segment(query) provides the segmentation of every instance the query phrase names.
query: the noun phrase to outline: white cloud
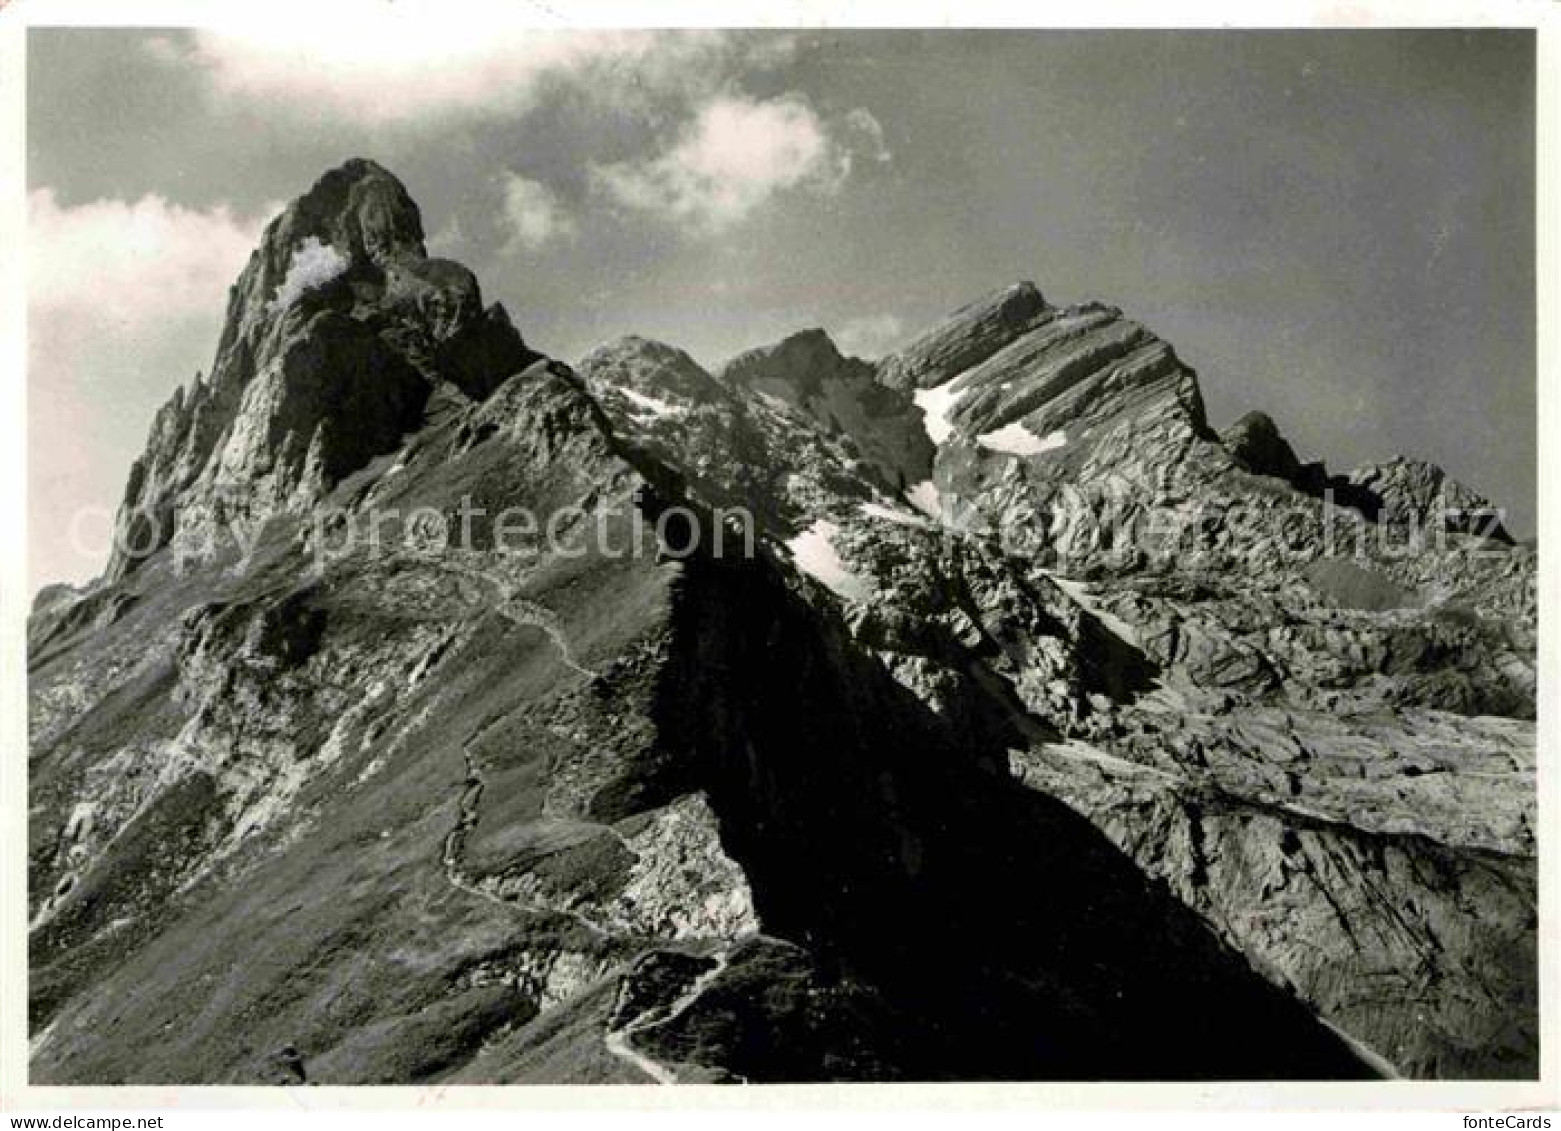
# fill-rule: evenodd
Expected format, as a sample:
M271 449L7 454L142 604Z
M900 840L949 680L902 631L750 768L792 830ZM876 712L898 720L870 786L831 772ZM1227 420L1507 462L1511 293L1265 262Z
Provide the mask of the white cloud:
M102 200L62 208L50 188L32 191L29 199L28 248L29 307L33 318L66 312L130 332L155 329L158 323L196 311L221 310L227 291L258 241L263 225L262 217L242 222L225 205L209 210L189 210L154 194L133 202Z
M544 184L514 173L505 173L502 178L502 222L507 235L505 254L536 250L555 239L572 237L576 230L575 221L555 193Z
M151 195L136 201L102 200L62 207L53 191L39 188L29 196L28 259L30 558L34 581L88 577L102 567L106 544L83 548L72 545L72 522L90 509L118 502L130 461L140 453L153 409L212 356L223 316L227 291L258 241L266 215L243 219L226 208L188 209Z
M467 238L459 217L452 214L443 224L426 239L425 245L430 254L435 256L454 257L463 249Z
M889 352L899 344L904 334L904 326L899 318L890 313L851 320L844 323L832 334L840 349L846 354L868 358L877 358Z
M329 244L323 244L317 237L309 236L293 251L285 278L277 288L270 306L273 312L283 310L309 290L319 287L341 275L350 265L349 258Z
M852 171L854 149L846 134L862 130L861 118L849 114L838 129L825 122L800 95L791 94L766 101L727 93L705 102L669 150L650 159L595 167L593 174L596 185L614 200L626 206L682 221L697 229L712 232L732 226L780 192L802 189L826 196L839 191Z
M148 53L169 65L198 67L223 94L312 117L336 116L361 124L397 123L461 113L496 115L520 113L534 106L553 81L575 77L590 86L653 85L658 89L706 80L710 68L700 61L730 53L729 37L726 33L631 30L560 30L521 26L522 11L507 12L481 0L400 0L392 6L376 0L335 0L308 20L261 18L195 31L183 42L161 35L145 42Z
M554 98L581 99L613 122L613 138L642 136L619 128L627 120L658 132L673 130L673 142L655 153L612 151L615 164L592 165L592 146L584 142L578 159L592 169L596 197L684 221L694 230L717 231L743 218L780 191L803 188L825 195L839 190L859 160L877 163L889 160L881 126L861 107L824 120L800 94L762 100L739 93L747 80L780 74L797 59L799 37L772 31L536 28L523 25L535 14L476 0L334 0L306 20L229 16L219 26L144 36L141 48L150 59L203 76L216 97L312 124L333 119L360 130L437 128L459 119L522 117ZM572 221L553 198L522 208L512 248L534 248L569 230Z

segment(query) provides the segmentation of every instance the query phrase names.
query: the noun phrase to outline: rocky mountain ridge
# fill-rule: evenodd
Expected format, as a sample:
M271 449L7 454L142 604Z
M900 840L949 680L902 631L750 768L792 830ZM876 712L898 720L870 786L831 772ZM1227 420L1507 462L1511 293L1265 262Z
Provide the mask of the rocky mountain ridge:
M1213 432L1193 373L1154 332L1101 303L1055 308L1028 282L972 303L880 363L842 356L822 330L808 330L707 371L676 347L632 337L601 346L572 369L534 353L464 267L426 256L417 206L388 171L354 160L328 174L273 222L235 287L211 376L165 405L131 474L120 522L131 546L86 593L41 593L30 626L33 1078L38 1082L511 1083L873 1079L1517 1077L1537 1072L1534 801L1535 551L1456 518L1488 504L1429 465L1402 460L1339 478L1303 465L1266 416ZM505 510L564 518L551 541L506 546ZM409 516L443 519L432 539Z

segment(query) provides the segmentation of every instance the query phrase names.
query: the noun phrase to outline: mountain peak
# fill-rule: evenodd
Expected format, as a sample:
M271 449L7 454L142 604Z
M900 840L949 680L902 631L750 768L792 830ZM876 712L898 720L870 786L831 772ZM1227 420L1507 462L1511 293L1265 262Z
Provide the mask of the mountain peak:
M847 437L855 450L883 483L891 485L915 482L927 477L933 452L909 395L881 383L873 365L859 358L844 356L824 329L810 328L792 334L772 344L744 352L726 362L716 377L735 391L766 395L809 417L827 434Z
M827 333L816 327L795 332L777 342L745 351L728 360L718 371L717 376L728 383L777 383L815 393L820 384L847 362Z
M1364 465L1351 471L1347 478L1348 485L1364 493L1372 515L1378 522L1411 524L1424 529L1444 528L1457 533L1480 534L1509 544L1513 540L1501 522L1501 511L1484 495L1447 474L1440 466L1425 460L1400 454L1382 463Z
M118 523L120 536L107 574L123 577L145 553L181 535L198 538L215 526L260 522L280 510L309 505L368 460L398 445L406 433L420 426L434 391L478 401L540 357L527 346L501 305L485 306L476 276L458 262L427 256L420 210L399 179L371 159L353 158L322 175L272 221L230 293L227 315L208 382L177 390L156 416L146 450L132 469Z
M885 358L880 364L880 378L888 385L907 390L931 388L992 356L1024 332L1031 322L1050 307L1033 282L1022 281L988 294L958 309L898 353Z
M311 234L356 259L360 257L381 264L399 254L426 255L420 211L400 179L373 160L355 157L322 175L309 190L291 204L274 231L295 241Z
M724 398L725 392L721 385L684 351L659 341L636 335L628 335L598 347L580 361L580 368L595 393L611 387L656 399L672 394L692 404L707 404Z
M1262 411L1252 411L1244 415L1221 434L1220 440L1242 466L1254 473L1294 482L1303 466L1293 449L1271 417Z

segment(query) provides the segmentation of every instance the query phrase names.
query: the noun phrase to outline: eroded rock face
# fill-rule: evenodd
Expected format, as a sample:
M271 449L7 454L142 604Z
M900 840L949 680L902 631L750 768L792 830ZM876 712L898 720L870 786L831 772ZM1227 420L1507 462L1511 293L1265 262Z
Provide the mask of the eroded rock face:
M1534 742L1536 551L1450 530L1411 548L1400 535L1447 481L1437 470L1394 463L1351 484L1381 507L1327 500L1266 417L1213 434L1193 374L1151 330L1100 303L1054 308L1025 283L968 306L877 367L843 356L816 330L743 354L712 374L674 346L626 337L568 367L533 354L464 268L426 257L417 208L383 169L352 161L287 208L238 281L212 375L165 405L127 488L127 512L178 513L170 545L80 591L41 594L29 626L32 1078L50 1083L648 1083L881 1079L1516 1077L1536 1072ZM568 517L552 538L509 538L501 513ZM204 532L240 521L254 544L188 552ZM413 526L415 511L470 524L459 544ZM698 543L660 541L671 514L704 525Z
M1363 466L1350 472L1348 482L1369 495L1376 520L1383 523L1411 525L1421 530L1445 529L1456 533L1475 534L1508 543L1513 541L1500 522L1500 513L1490 501L1472 489L1448 476L1441 468L1425 461L1400 456L1384 464Z
M1294 484L1301 472L1302 465L1288 441L1283 437L1274 421L1264 412L1250 412L1236 421L1231 427L1221 434L1221 440L1235 458L1244 468L1257 474L1271 476Z
M880 372L885 385L906 390L931 387L987 358L1021 334L1033 320L1049 308L1034 283L1023 282L983 298L963 308L915 340L911 345L881 363Z
M355 159L328 173L273 221L230 294L227 318L209 379L196 378L188 393L181 387L155 417L145 452L132 468L119 518L121 537L107 576L123 578L151 551L179 537L194 545L211 539L214 529L237 523L252 526L281 511L308 506L371 458L393 449L419 425L432 395L446 389L461 397L481 400L508 376L536 359L499 305L484 309L476 277L459 264L426 256L419 211L398 180L373 162Z
M772 397L807 414L821 429L844 437L883 483L901 490L928 477L934 449L910 398L886 387L876 379L874 367L861 359L843 357L822 329L801 332L771 346L750 351L728 361L717 376L727 384Z

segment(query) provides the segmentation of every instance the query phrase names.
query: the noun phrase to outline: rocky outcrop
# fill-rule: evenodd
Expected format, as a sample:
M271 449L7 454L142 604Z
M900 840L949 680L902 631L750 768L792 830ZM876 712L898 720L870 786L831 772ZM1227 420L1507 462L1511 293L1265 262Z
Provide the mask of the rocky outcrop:
M896 492L928 477L934 450L910 398L878 382L874 366L859 359L843 357L825 332L815 328L795 334L774 345L749 351L729 360L716 375L724 383L771 397L807 415L816 427L847 439L878 480Z
M1243 468L1259 475L1281 479L1304 493L1354 509L1377 524L1408 528L1432 538L1444 532L1485 537L1510 545L1513 540L1503 526L1501 511L1484 496L1448 476L1443 469L1426 461L1399 456L1383 464L1368 464L1343 475L1330 475L1321 462L1302 464L1267 413L1249 412L1221 434L1221 442Z
M740 355L712 375L674 346L626 337L569 366L533 354L464 268L426 257L417 209L388 172L358 161L326 176L276 221L235 288L216 366L162 410L127 490L127 521L167 511L174 539L79 592L42 594L29 627L32 1079L54 1083L657 1083L882 1079L1520 1077L1537 1071L1534 766L1536 550L1453 530L1406 550L1402 530L1454 486L1436 469L1397 463L1347 480L1356 496L1329 499L1265 416L1213 435L1193 372L1149 329L1102 303L1053 308L1027 283L968 306L877 367L842 355L816 330ZM250 526L246 550L187 551L215 523Z
M620 440L657 468L669 491L685 493L707 507L751 512L762 526L785 537L807 527L816 515L831 508L852 510L858 502L896 497L902 477L889 461L912 460L927 448L924 436L911 441L904 431L913 420L906 405L879 419L866 410L876 403L861 382L861 369L840 358L846 381L834 394L856 432L839 425L821 426L813 411L828 411L825 400L815 400L812 408L782 398L741 380L713 378L681 350L633 336L599 348L580 361L580 373L590 391L599 400ZM868 445L884 453L882 464L865 457ZM767 369L756 354L747 373ZM852 400L854 387L863 399Z
M500 305L484 309L476 278L460 264L427 256L419 211L397 179L373 162L355 159L328 173L273 221L230 294L227 316L210 377L179 389L153 420L146 450L133 466L121 507L109 578L121 578L159 547L179 537L189 544L211 543L232 525L251 527L282 511L308 506L369 459L396 447L423 419L425 407L442 392L479 400L538 356L526 347Z
M1288 441L1283 437L1274 421L1265 412L1248 412L1220 435L1221 441L1241 466L1255 474L1276 477L1294 485L1301 477L1303 466Z
M1504 528L1501 510L1479 493L1448 476L1443 469L1426 461L1400 456L1382 464L1366 465L1349 472L1347 482L1366 497L1371 516L1381 523L1412 526L1421 531L1445 531L1488 537L1510 545L1512 538Z
M1035 318L1048 309L1045 299L1032 282L1021 282L963 307L896 354L884 359L878 367L882 381L892 388L907 390L932 387L984 360L1019 336Z
M938 446L928 493L938 498L940 518L963 530L984 532L1045 561L1067 560L1077 569L1149 551L1149 517L1159 511L1174 517L1211 494L1203 488L1235 467L1232 457L1209 436L1196 379L1167 343L1114 308L1092 303L1040 311L981 361L959 372L930 374L914 398L925 414L928 433ZM950 323L962 327L967 316L956 313Z
M81 594L75 587L67 583L56 583L42 586L35 595L29 612L29 616L38 616L54 612L78 599Z

